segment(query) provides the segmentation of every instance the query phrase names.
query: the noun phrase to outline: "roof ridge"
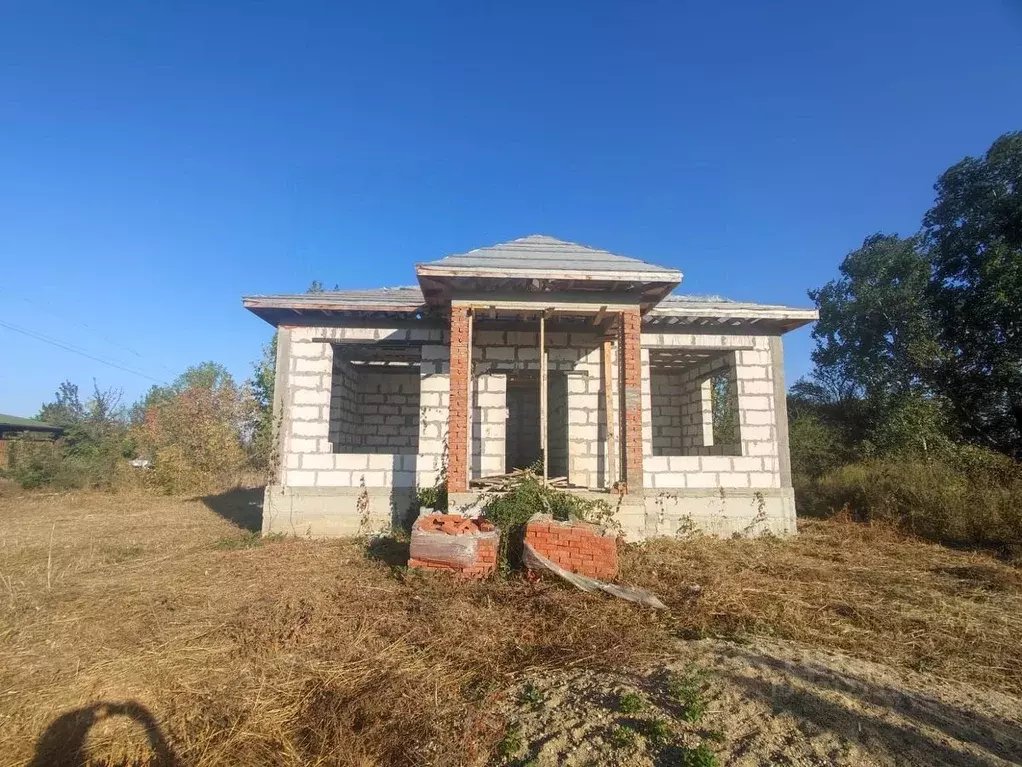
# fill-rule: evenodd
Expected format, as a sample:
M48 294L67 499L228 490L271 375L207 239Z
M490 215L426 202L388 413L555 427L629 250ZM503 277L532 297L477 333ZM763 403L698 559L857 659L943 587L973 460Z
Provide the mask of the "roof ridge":
M560 267L565 261L570 262L574 258L582 263L572 264L581 271L624 271L629 270L680 274L678 269L659 265L633 256L623 255L594 246L562 239L548 234L534 233L525 236L459 253L452 253L432 261L418 263L415 267L454 268L461 266L468 268L490 268L489 262L503 262L507 268L532 269L549 269L554 262Z

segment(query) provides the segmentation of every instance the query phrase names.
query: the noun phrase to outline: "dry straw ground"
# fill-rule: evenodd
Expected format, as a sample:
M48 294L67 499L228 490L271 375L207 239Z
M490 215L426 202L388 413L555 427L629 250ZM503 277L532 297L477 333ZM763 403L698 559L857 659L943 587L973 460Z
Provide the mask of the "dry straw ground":
M899 536L890 530L837 522L809 522L796 540L663 541L624 550L622 581L654 589L672 609L658 614L608 597L583 595L550 582L500 581L469 583L402 570L400 544L383 542L370 548L352 541L258 540L242 528L258 524L257 492L242 491L209 500L97 494L33 495L0 487L0 765L102 763L411 765L488 763L505 732L509 703L525 677L576 673L621 674L677 662L693 639L712 636L735 640L734 649L782 640L811 652L830 650L944 684L950 683L1009 702L1022 695L1022 579L1019 570L983 554L958 552ZM1008 761L1016 722L996 719L999 741L986 750ZM926 739L938 756L944 747L940 728ZM734 756L741 746L725 730L723 749ZM899 748L881 735L867 749Z

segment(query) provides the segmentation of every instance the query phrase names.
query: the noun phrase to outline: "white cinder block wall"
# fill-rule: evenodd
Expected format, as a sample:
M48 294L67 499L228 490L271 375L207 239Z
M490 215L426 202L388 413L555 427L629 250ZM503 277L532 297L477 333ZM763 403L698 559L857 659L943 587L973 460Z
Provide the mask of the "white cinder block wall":
M696 338L712 338L718 344L727 339L727 343L749 347L733 352L735 382L738 390L739 423L741 451L740 455L662 455L653 449L653 420L649 355L649 348L642 349L642 376L644 423L644 481L647 489L680 488L780 488L779 446L775 424L774 387L769 336L713 336ZM650 341L659 340L659 346L692 346L693 336L651 336ZM705 368L712 373L713 365ZM643 334L644 345L648 334Z
M364 486L371 499L370 516L379 523L402 516L417 487L431 487L440 476L446 448L449 395L449 350L443 329L301 327L280 329L277 382L281 449L279 481L266 489L269 517L264 509L264 530L300 529L304 523L315 534L352 534L357 498ZM784 487L774 372L777 368L770 337L728 334L642 333L642 373L645 510L625 515L627 532L633 538L675 533L691 523L720 534L743 531L752 519L767 516L764 527L781 533L794 531L794 508L790 487ZM604 411L600 340L595 333L547 333L548 371L564 388L564 396L550 401L551 415L561 420L567 473L572 484L592 488L608 487L616 477L608 471L612 462L620 472L616 348L609 365L613 391L611 414ZM693 426L691 407L675 416L662 410L680 399L658 399L654 415L650 368L650 348L685 348L721 352L731 362L739 407L740 455L674 454L674 443L653 442L654 423L674 425L673 417ZM474 333L470 471L472 478L505 471L508 418L507 380L516 374L537 375L539 366L537 333L479 330ZM417 372L373 372L334 358L334 342L401 340L421 344L421 364ZM560 434L551 439L551 459L557 464ZM705 429L706 416L700 409L697 429ZM684 378L665 386L685 389Z

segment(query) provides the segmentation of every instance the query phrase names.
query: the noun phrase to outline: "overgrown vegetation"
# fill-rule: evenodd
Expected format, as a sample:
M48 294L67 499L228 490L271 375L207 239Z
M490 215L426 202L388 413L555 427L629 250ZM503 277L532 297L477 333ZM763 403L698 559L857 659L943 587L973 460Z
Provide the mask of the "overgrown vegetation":
M622 580L657 591L671 609L651 612L612 598L515 578L469 582L397 572L352 541L285 540L242 550L220 550L215 542L239 537L238 529L201 502L127 493L50 496L22 493L0 499L0 522L8 543L0 549L1 687L19 694L0 697L0 751L13 763L28 762L46 728L85 701L132 700L148 708L180 764L415 764L492 763L507 723L493 709L524 669L624 669L678 661L678 637L784 638L1005 693L1022 694L1022 574L984 554L957 552L902 535L886 526L808 520L796 539L654 541L621 549ZM139 728L94 727L87 745L96 761L128 763L146 743ZM695 731L673 714L679 730ZM61 763L51 754L36 763ZM667 689L665 679L648 697Z
M523 546L525 525L534 514L541 513L549 514L557 521L579 520L601 525L614 525L613 508L604 500L587 498L545 485L530 468L517 478L509 491L493 495L486 503L483 514L501 530L498 555L498 566L502 572L520 568Z
M266 432L273 393L265 390L266 374L257 378L258 385L238 386L224 367L210 362L190 368L168 386L155 386L129 409L122 404L120 391L94 388L91 396L83 400L77 385L66 381L59 386L54 400L41 406L38 418L65 430L57 441L19 440L11 442L6 476L25 488L128 490L147 489L163 493L208 492L235 486L245 471L259 471L268 459ZM145 462L134 467L129 463L133 458Z
M1022 487L1018 462L1022 457L1022 148L1022 132L999 137L982 158L966 158L942 174L936 185L937 197L918 234L905 238L886 234L874 234L842 262L839 277L811 293L821 316L814 329L813 372L793 386L789 399L791 455L800 512L818 515L845 512L860 520L887 519L934 540L1015 549L1022 543Z

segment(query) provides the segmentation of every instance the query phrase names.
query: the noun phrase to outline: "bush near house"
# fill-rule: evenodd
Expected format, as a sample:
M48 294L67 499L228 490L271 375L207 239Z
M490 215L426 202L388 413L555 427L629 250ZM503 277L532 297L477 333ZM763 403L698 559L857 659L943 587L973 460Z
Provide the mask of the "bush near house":
M254 435L259 432L258 408L250 386L238 386L223 366L208 362L188 369L169 386L155 386L130 409L121 405L121 392L94 387L93 395L83 401L75 384L63 382L53 401L43 405L39 417L64 429L64 436L52 442L24 442L12 444L5 476L26 489L49 487L59 490L80 489L121 490L135 488L165 493L206 492L236 486L245 473L259 468L266 452L255 444ZM132 469L128 460L140 456L152 461L152 470Z
M846 513L856 521L894 523L903 529L928 539L955 545L976 545L1000 550L1013 557L1022 557L1022 467L1001 455L989 452L979 452L979 462L965 466L944 460L924 460L910 457L867 460L843 465L814 478L803 476L795 488L800 514L826 517L836 513Z

